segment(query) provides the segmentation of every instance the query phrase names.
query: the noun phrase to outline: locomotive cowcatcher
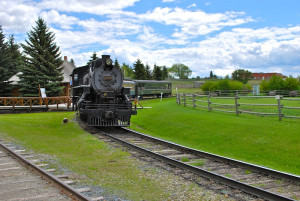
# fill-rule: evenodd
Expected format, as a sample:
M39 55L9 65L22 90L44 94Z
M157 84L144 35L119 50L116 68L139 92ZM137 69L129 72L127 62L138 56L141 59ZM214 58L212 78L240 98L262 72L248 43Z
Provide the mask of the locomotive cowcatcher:
M120 68L114 65L109 55L102 55L102 57L95 60L88 66L79 67L74 69L72 75L73 95L72 99L76 112L80 116L81 120L86 121L89 126L129 126L131 115L135 115L137 111L132 109L132 104L127 97L130 92L130 88L123 88L123 76Z

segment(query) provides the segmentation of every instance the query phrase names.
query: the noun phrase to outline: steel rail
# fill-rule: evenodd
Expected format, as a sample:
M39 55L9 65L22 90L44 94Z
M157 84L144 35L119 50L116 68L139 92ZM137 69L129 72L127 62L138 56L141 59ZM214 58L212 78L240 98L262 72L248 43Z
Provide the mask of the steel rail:
M187 170L191 172L205 177L209 179L212 179L216 181L231 187L256 196L262 198L269 200L280 201L289 201L294 200L281 195L270 192L241 182L210 172L191 165L189 165L171 158L169 158L160 154L152 152L148 150L125 141L103 131L100 131L104 134L115 141L119 143L132 149L136 150L149 156L177 167ZM126 129L126 130L131 131L130 129Z
M90 199L70 186L64 183L59 179L50 174L41 168L37 166L31 162L27 160L17 153L16 153L12 150L2 143L0 141L0 146L10 155L17 160L34 171L42 177L49 181L63 193L65 194L74 200L87 201L91 201L91 199Z
M194 149L190 148L174 143L170 142L157 138L144 134L138 132L130 129L128 128L123 128L121 129L126 130L141 137L141 138L148 139L167 146L172 146L172 147L183 151L186 152L200 156L206 157L220 162L224 162L241 167L247 168L247 169L266 174L275 177L292 181L296 183L300 183L300 176L283 172L282 172L265 167L245 162L214 154Z

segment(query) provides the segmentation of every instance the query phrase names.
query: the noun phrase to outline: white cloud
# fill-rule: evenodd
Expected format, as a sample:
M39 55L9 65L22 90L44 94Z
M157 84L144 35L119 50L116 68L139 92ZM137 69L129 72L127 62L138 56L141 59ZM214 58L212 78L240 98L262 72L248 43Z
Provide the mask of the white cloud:
M109 14L114 12L117 10L121 10L126 7L133 6L135 2L140 1L138 0L104 0L98 1L100 0L86 0L82 1L78 0L43 0L37 5L42 9L54 9L59 11L76 12L81 12L90 13L96 15L100 15Z
M167 8L156 7L153 11L149 11L145 14L139 15L139 18L148 21L155 21L167 25L174 25L180 28L179 29L175 29L175 33L171 36L184 39L191 37L196 37L200 35L205 35L214 31L218 31L227 26L235 26L250 22L254 20L250 17L242 17L246 14L242 12L236 12L216 13L212 14L206 13L200 10L194 11L185 10L181 8Z
M196 7L198 6L194 3L190 5L186 8L188 8Z
M49 24L55 24L59 25L62 29L71 29L73 24L74 26L75 24L80 21L79 20L78 18L72 16L68 16L64 14L63 15L59 14L59 12L55 10L53 10L46 12L42 12L40 16Z
M163 3L168 2L173 2L177 0L164 0L162 1Z
M56 42L61 48L62 54L74 59L77 65L85 65L95 49L99 57L102 54L111 54L112 59L117 58L121 63L125 62L131 65L139 58L145 63L170 66L174 63L183 63L191 68L194 76L207 76L212 69L217 75L225 76L238 68L244 68L256 72L281 72L287 75L300 75L300 26L287 26L287 28L269 27L255 29L238 27L254 20L242 12L209 13L199 10L193 11L180 8L164 8L158 7L143 14L125 11L123 9L133 5L137 0L124 1L120 0L102 1L91 0L85 1L74 0L64 1L44 0L39 3L32 1L18 0L14 1L2 0L0 4L0 23L5 31L13 33L24 33L30 30L38 16L43 17L56 35ZM156 28L155 23L159 23L168 33L163 32ZM91 17L81 18L82 13L89 13ZM189 6L195 7L196 3Z
M23 0L9 1L2 0L4 1L0 1L0 22L4 29L6 29L15 33L19 33L28 31L34 23L37 18L39 14L39 10L36 6L36 3L31 1L27 1L27 4L23 3Z

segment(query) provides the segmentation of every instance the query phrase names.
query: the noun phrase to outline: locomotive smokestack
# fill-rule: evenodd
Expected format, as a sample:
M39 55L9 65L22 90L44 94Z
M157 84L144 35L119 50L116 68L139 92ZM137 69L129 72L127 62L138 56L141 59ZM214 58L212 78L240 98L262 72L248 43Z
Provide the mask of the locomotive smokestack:
M105 60L110 58L110 55L102 55L102 58L105 62Z

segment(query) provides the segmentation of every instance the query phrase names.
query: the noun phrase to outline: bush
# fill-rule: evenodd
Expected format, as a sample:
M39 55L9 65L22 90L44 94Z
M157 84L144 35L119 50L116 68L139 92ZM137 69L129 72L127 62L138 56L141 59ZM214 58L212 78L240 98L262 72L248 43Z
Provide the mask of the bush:
M229 84L229 89L232 90L242 90L243 88L243 83L239 81L230 81Z
M218 83L213 81L208 81L204 83L201 87L202 91L210 91L217 90Z
M298 80L299 79L293 78L286 78L285 82L284 84L286 85L283 87L287 90L299 90L299 84L300 84Z
M272 77L269 81L263 80L261 84L260 85L260 89L263 90L299 90L299 81L295 78L289 77L291 78L286 78L286 80L283 80L283 78L278 76L272 76Z
M229 90L230 88L229 80L227 79L222 80L218 81L218 86L217 84L218 90Z
M226 79L222 79L224 80L214 81L208 81L204 83L201 87L202 91L206 91L223 90L243 90L243 89L247 90L252 88L250 84L244 85L242 82L238 81L233 81Z

